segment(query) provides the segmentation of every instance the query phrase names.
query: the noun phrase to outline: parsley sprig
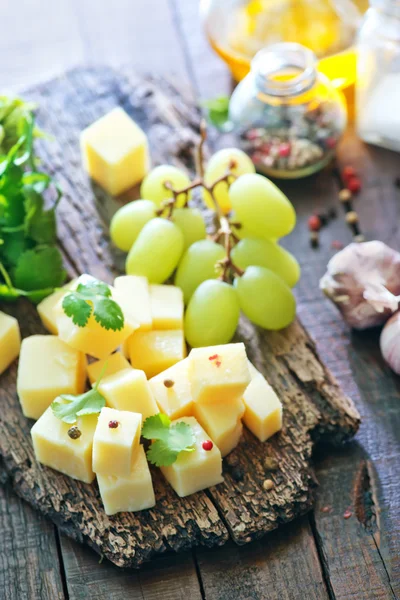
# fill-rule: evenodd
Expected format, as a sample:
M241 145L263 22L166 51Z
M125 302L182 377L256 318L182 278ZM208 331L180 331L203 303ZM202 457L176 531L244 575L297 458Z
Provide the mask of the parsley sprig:
M105 371L107 367L107 362L103 368L99 378L93 388L85 393L78 395L62 395L54 400L51 405L52 412L57 418L67 423L75 423L80 416L100 413L101 409L105 406L106 402L104 398L98 391L98 387Z
M194 451L195 435L192 428L187 423L181 422L173 424L167 415L160 413L146 419L143 425L142 431L142 435L145 439L154 440L147 452L147 459L154 465L159 467L172 465L177 459L180 452L190 452Z
M37 133L32 105L19 100L0 97L0 299L12 300L24 295L34 302L38 302L64 283L66 275L62 262L62 257L56 245L56 221L55 212L62 195L60 189L52 181L51 176L37 170L37 162L34 154L33 141ZM49 193L54 198L49 206L45 198Z
M70 292L65 295L62 304L63 309L66 315L72 318L73 323L79 327L85 327L93 313L94 319L106 330L121 331L124 326L124 315L120 306L111 297L111 291L108 285L94 278L84 283L80 283L76 290Z

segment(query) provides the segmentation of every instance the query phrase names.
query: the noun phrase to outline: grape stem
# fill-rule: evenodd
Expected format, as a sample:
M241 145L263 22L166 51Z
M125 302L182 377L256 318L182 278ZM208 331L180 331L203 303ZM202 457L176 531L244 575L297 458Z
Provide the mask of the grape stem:
M173 212L176 207L179 197L185 194L185 201L182 207L188 207L189 199L189 191L201 187L208 192L216 211L219 224L218 230L213 239L218 242L223 239L226 257L217 263L222 269L219 279L223 281L229 281L230 271L240 276L245 272L235 265L232 260L231 254L232 246L238 242L240 238L232 231L232 226L237 226L239 229L239 224L235 223L230 224L229 220L225 217L219 205L215 195L215 190L216 186L223 182L229 187L231 180L235 180L236 176L232 171L236 165L235 161L231 161L225 173L210 185L205 182L204 173L204 146L207 136L206 122L203 118L200 124L200 140L198 145L195 159L196 165L196 178L186 187L179 189L175 189L170 181L164 181L164 187L172 193L172 197L165 200L156 214L161 217L167 210L166 218L171 220L173 216Z

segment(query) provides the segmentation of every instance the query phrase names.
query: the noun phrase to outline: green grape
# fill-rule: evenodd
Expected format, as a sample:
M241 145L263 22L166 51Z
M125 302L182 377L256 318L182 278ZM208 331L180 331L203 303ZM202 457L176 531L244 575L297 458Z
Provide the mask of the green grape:
M173 223L167 219L159 218L154 218L145 225L139 234L127 257L126 264L126 273L129 275L142 275L147 277L150 283L162 283L169 278L175 269L182 255L184 244L184 239L181 230Z
M154 203L149 200L141 200L132 201L120 208L114 215L110 224L110 237L115 246L121 250L128 252L132 246L144 225L155 216L156 207Z
M159 209L164 199L165 200L173 197L172 191L165 188L164 183L169 181L176 190L182 189L190 185L190 180L186 174L175 166L169 165L160 165L152 170L144 179L141 185L140 193L143 198L148 198L154 202ZM176 206L183 206L186 200L186 194L179 194ZM188 198L191 197L189 192Z
M232 285L215 279L211 279L202 282L191 298L186 311L184 328L187 341L193 347L209 346L229 343L234 335L238 324L240 313L239 303L236 291Z
M294 208L285 195L267 178L258 174L245 174L238 178L231 186L229 190L229 196L234 213L234 221L239 221L243 227L236 231L241 238L245 237L262 238L266 239L286 236L293 230L296 222L296 216Z
M225 174L229 167L231 160L234 164L231 170L234 175L239 176L248 173L255 173L255 168L250 158L242 151L236 148L229 148L220 150L212 156L207 165L205 171L204 180L207 185L210 185ZM231 209L231 205L228 192L229 186L224 182L220 182L214 189L214 194L221 211L226 215ZM209 193L203 189L203 199L207 206L215 210L215 206Z
M240 268L245 269L250 266L261 266L269 269L281 277L286 282L289 287L293 287L298 282L300 275L300 268L299 264L294 256L275 242L270 240L245 238L241 240L232 250L231 255L234 264Z
M176 272L174 284L182 289L186 305L198 286L204 281L210 279L216 279L218 276L216 265L217 261L222 260L225 256L225 251L222 246L208 239L196 242L190 246L183 256Z
M195 242L206 238L206 229L203 217L200 211L195 208L179 208L174 210L172 220L182 231L184 238L184 251Z
M238 294L240 307L246 316L254 323L266 329L277 330L287 327L294 319L296 310L296 302L291 290L281 278L270 270L259 266L249 266L241 277L236 278L234 284Z

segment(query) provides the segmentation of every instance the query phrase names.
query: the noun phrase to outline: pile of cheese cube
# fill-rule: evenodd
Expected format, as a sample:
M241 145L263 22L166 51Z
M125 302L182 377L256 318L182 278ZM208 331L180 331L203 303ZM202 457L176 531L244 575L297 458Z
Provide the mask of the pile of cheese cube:
M235 448L242 434L243 423L263 442L282 427L282 405L267 381L248 361L244 345L240 343L193 349L187 358L183 330L183 302L181 289L166 285L149 285L145 278L134 276L118 277L111 289L113 297L124 311L124 328L120 331L105 330L91 317L85 327L77 327L62 309L62 297L91 276L84 275L43 301L38 307L43 324L54 335L33 335L22 342L18 373L17 388L24 415L38 420L31 431L35 453L38 461L76 479L90 484L96 475L106 514L151 508L155 503L152 481L144 449L140 442L141 426L146 418L161 412L167 415L173 423L180 419L192 427L196 440L193 452L182 452L171 466L160 468L163 474L179 496L185 496L222 482L222 458ZM93 386L102 374L98 390L107 403L99 415L78 416L76 424L80 434L76 439L69 436L71 425L54 416L50 403L63 394L79 394L85 391L87 378ZM16 323L11 317L0 315L0 338L13 332L13 348L9 362L18 354L19 342L15 329ZM87 355L99 359L87 364Z

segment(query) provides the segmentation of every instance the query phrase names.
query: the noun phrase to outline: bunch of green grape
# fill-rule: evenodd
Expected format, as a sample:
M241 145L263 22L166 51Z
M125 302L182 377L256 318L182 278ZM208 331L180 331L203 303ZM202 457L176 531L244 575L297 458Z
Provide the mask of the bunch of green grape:
M182 289L186 306L185 333L188 343L193 347L228 343L236 331L241 311L255 324L268 330L279 330L289 325L295 317L296 303L291 289L298 281L300 274L299 264L292 254L279 245L277 240L290 233L295 226L296 218L294 208L287 198L270 180L256 173L252 162L243 151L233 148L219 151L209 160L204 173L202 195L205 205L216 210L214 199L218 205L218 216L230 224L229 245L225 235L208 237L202 211L188 205L191 199L190 180L186 174L174 166L164 165L154 168L141 183L141 199L127 204L117 211L111 222L110 233L113 243L120 249L128 253L126 261L126 274L146 276L151 283L162 283L173 277L173 282ZM228 169L232 176L214 186L212 198L207 188L226 174Z

